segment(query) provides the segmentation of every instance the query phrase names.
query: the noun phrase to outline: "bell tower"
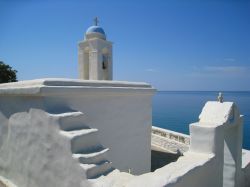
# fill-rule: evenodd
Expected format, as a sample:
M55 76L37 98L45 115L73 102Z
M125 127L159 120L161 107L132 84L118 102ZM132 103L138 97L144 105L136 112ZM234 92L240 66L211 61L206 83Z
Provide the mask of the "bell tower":
M103 29L103 28L98 25L98 20L97 16L94 20L94 25L89 27L85 33L85 37L83 41L79 42L78 47L78 59L79 73L79 77L80 79L89 80L112 80L113 76L112 69L112 42L106 40L106 35Z

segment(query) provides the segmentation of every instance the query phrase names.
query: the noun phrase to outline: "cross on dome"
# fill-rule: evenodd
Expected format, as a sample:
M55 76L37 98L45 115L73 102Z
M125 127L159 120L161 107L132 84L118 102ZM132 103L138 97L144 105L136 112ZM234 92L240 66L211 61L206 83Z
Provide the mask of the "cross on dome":
M95 17L94 20L94 25L97 26L99 22L99 21L98 17Z

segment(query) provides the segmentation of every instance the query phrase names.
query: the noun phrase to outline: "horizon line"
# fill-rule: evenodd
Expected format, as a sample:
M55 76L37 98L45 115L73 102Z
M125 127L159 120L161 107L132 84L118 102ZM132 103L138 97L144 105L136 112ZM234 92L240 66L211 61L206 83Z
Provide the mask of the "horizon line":
M250 90L157 90L157 92L250 92Z

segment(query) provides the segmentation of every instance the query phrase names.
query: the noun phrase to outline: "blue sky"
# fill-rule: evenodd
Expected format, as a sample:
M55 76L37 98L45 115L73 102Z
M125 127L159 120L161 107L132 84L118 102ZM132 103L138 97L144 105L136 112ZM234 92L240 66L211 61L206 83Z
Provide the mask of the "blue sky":
M77 78L77 43L82 40L88 27L92 25L94 16L99 16L101 25L107 34L108 40L114 42L114 80L140 81L148 82L160 90L250 90L250 1L244 0L165 0L137 1L133 0L119 1L107 1L95 0L91 1L77 0L66 1L60 0L0 0L0 59L18 70L18 79L23 80L47 77Z

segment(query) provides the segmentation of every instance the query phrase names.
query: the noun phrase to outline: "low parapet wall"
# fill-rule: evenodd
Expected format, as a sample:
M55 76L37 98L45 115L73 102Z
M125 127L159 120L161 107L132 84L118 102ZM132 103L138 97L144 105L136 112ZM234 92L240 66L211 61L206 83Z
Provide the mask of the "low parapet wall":
M197 154L189 153L184 156L179 158L178 161L174 162L159 169L154 172L138 176L133 178L124 186L129 187L140 186L161 187L165 186L166 187L209 187L213 186L215 187L219 187L218 183L216 179L216 174L211 172L212 171L216 170L216 160L213 155ZM210 177L206 177L209 173ZM212 177L215 180L211 180Z
M180 133L165 129L153 126L152 125L151 143L152 149L157 149L165 151L172 153L183 153L187 151L188 151L190 143L190 136L185 134Z

